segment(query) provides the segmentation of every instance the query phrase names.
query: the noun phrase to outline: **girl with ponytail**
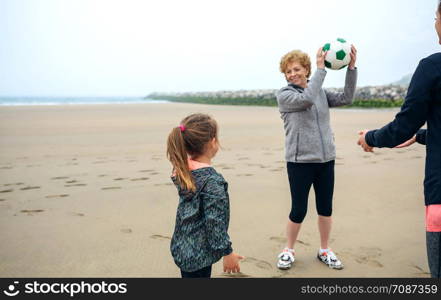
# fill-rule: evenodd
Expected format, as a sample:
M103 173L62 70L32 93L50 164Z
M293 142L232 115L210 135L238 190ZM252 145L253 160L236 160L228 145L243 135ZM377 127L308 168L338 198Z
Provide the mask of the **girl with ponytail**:
M212 265L223 257L223 266L224 272L240 272L239 260L244 258L233 252L228 232L229 218L229 198L226 180L211 165L211 161L219 149L217 121L205 114L192 114L183 119L178 127L173 128L168 137L167 146L167 156L173 167L172 180L178 190L179 198L174 234L171 243L171 252L176 264L180 269L182 277L210 277Z

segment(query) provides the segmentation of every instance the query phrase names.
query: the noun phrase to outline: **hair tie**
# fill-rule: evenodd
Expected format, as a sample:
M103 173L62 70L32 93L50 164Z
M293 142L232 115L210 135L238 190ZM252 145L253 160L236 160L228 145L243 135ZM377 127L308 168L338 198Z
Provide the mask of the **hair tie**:
M181 132L184 132L186 128L185 127L183 124L180 124L178 127L180 128Z

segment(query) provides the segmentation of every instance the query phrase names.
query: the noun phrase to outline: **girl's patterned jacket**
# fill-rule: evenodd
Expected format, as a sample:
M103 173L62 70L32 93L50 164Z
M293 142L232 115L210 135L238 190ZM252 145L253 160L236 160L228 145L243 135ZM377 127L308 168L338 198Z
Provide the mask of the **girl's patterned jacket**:
M179 193L179 202L177 211L175 228L170 247L172 255L177 266L184 271L191 272L198 270L211 265L232 252L231 242L228 234L229 218L229 197L227 189L228 185L222 175L216 172L215 168L209 167L205 167L191 171L193 177L196 185L196 192L190 192L181 188L177 182L176 177L171 177Z

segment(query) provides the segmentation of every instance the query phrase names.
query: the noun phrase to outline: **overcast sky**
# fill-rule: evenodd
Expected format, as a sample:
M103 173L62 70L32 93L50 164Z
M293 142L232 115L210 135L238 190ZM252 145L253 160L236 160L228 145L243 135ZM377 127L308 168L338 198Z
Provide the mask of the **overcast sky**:
M0 96L142 96L152 92L208 91L250 89L277 89L286 84L278 69L280 57L292 49L300 49L312 55L315 70L315 53L320 46L331 39L342 37L354 44L358 50L359 86L387 84L413 72L420 59L440 50L434 27L434 20L437 0L373 0L365 1L343 0L266 0L228 0L218 1L202 0L74 0L0 0ZM325 87L343 87L345 71L328 71Z

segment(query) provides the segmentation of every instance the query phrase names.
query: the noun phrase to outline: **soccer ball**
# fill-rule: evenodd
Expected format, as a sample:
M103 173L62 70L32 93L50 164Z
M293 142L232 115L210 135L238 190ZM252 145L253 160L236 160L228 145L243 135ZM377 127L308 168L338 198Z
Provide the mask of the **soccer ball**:
M341 38L337 38L336 40L326 44L322 47L323 51L328 51L325 58L325 66L330 69L335 70L339 70L347 66L351 59L350 55L351 51L351 44L345 40Z

